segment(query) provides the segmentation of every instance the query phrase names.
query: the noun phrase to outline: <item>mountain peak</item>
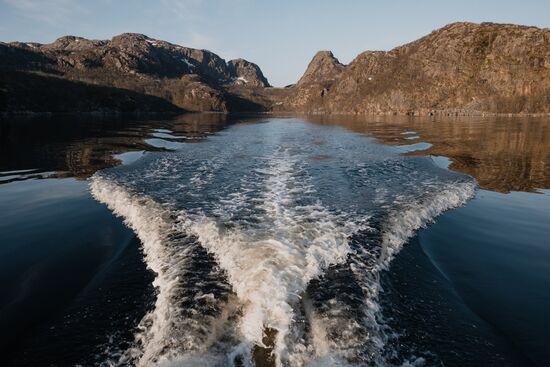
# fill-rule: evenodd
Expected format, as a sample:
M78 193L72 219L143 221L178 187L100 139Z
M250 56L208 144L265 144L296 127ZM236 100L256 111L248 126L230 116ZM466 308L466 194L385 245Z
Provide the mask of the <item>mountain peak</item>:
M112 37L112 40L120 39L135 40L152 40L151 38L144 34L138 33L126 32Z
M266 79L258 65L241 58L228 61L227 64L231 77L234 78L236 83L241 84L245 84L249 86L264 87L269 87L270 85L267 79Z
M418 114L451 113L455 114L506 113L537 113L549 111L550 71L550 29L511 24L455 22L438 29L419 39L388 51L369 51L361 53L347 66L340 65L329 51L317 53L291 96L287 100L296 110L321 112L386 113Z
M106 41L101 41L91 40L81 37L68 35L57 38L54 42L41 46L47 50L70 51L78 51L100 46L106 43Z
M339 60L335 57L331 51L324 50L316 53L309 64L304 74L297 84L299 85L309 83L317 83L323 81L336 79L342 72L345 66L339 62Z
M338 60L334 55L332 51L328 50L320 50L322 51L318 51L314 56L312 60L312 62L316 60L329 60L336 63L340 64L340 62Z

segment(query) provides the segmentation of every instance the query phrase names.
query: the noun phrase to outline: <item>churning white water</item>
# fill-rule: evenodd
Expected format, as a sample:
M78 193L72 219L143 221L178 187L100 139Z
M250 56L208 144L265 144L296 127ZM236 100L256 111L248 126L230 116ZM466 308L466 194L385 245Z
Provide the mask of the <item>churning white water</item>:
M392 258L414 233L444 211L463 204L474 194L475 184L472 179L438 168L427 158L400 157L394 150L377 144L365 137L336 128L314 126L298 120L272 120L258 125L237 125L199 144L184 144L175 152L152 153L132 164L96 173L90 183L92 194L126 222L141 240L146 264L155 273L156 303L139 325L132 348L105 363L114 365L163 366L251 366L261 363L285 366L387 365L387 341L391 334L381 319L377 300L380 289L379 273L387 268ZM257 351L262 348L267 351L267 358Z

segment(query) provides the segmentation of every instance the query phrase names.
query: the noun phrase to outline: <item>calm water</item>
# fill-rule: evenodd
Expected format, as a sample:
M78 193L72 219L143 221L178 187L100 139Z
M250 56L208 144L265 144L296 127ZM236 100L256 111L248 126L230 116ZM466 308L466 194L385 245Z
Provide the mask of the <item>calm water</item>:
M458 119L448 120L352 118L232 118L216 115L190 115L154 120L64 118L0 121L0 339L7 366L79 365L283 366L546 366L550 358L550 241L550 129L549 119Z

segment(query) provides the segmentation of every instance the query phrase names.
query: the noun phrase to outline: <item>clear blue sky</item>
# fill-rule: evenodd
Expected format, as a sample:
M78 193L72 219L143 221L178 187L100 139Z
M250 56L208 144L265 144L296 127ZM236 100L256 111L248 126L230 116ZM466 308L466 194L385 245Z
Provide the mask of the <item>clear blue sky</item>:
M341 62L348 63L363 50L387 50L420 37L448 23L456 21L489 21L550 27L550 0L467 0L457 1L433 0L395 0L391 1L345 0L149 0L0 0L0 41L32 41L48 43L60 36L69 34L98 39L106 39L124 32L136 32L186 46L208 49L227 59L242 57L258 64L272 84L279 86L295 82L301 75L317 50L332 50Z

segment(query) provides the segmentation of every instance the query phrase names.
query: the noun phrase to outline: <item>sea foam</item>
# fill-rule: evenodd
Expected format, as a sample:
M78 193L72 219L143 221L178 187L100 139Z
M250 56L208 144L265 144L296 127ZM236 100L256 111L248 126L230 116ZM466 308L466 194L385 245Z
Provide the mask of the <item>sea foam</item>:
M256 348L269 348L278 366L305 366L388 365L387 341L392 334L383 321L378 299L381 290L379 276L410 237L444 211L463 204L475 194L475 181L440 169L427 160L400 157L361 137L340 132L347 146L332 136L335 131L312 130L300 124L288 125L282 131L275 123L239 129L239 139L215 138L180 153L162 153L135 167L98 173L90 179L91 192L98 201L104 203L132 229L142 242L145 262L155 274L156 302L140 323L133 346L109 363L115 365L132 364L142 366L253 366ZM325 145L305 146L292 136L312 134ZM329 158L322 160L307 160L322 153Z

